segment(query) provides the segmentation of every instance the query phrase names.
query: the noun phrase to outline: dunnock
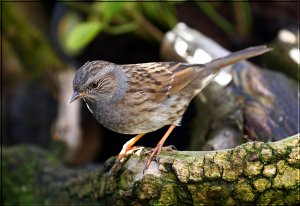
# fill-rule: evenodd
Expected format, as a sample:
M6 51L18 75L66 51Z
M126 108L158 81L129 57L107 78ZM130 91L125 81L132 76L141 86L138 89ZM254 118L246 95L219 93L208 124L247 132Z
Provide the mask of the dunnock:
M159 129L166 125L170 125L168 130L152 151L145 168L149 166L151 159L159 154L165 141L175 127L179 126L183 115L193 97L199 93L219 72L223 68L239 61L259 55L271 50L265 46L256 46L233 53L225 57L214 60L206 64L192 64L173 62L158 62L135 64L119 65L105 61L93 61L85 63L77 72L73 81L73 88L74 92L68 103L70 103L80 98L83 98L94 117L104 126L113 131L124 134L139 134L124 144L115 165L131 150L135 149L134 144L145 134Z

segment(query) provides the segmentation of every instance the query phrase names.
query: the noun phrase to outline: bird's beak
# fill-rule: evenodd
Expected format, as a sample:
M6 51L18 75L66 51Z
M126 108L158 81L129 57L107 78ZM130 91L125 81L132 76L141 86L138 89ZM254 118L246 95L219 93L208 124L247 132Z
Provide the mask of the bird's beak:
M79 93L81 92L74 91L70 99L69 98L68 104L70 104L76 100L83 97L84 93Z

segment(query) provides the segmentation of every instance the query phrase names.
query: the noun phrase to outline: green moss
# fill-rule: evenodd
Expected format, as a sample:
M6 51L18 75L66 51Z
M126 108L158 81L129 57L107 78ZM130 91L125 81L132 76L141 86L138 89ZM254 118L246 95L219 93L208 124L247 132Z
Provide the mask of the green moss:
M235 187L234 194L235 199L237 199L243 202L253 202L255 198L255 195L253 190L250 184L248 184L246 180L242 179L240 180L239 180Z
M265 165L263 169L263 175L269 178L273 177L276 173L276 165L271 164L269 165Z
M273 151L272 150L270 146L269 148L266 144L266 146L263 146L261 149L260 153L261 157L260 157L262 162L268 162L272 159L273 155Z
M197 182L198 182L202 181L204 176L203 175L203 168L204 160L204 156L199 156L201 157L197 157L193 163L189 165L189 169L190 173L189 175L190 177L190 181Z
M170 184L168 184L164 186L161 192L161 195L159 199L158 200L158 204L161 205L173 205L177 202L176 199L176 198L173 186Z
M228 162L224 162L222 166L223 167L223 171L222 178L223 179L227 181L233 181L237 179L242 173L243 172L241 164L240 166L238 166L235 164Z
M231 163L233 168L235 169L240 167L243 168L241 167L243 164L243 160L247 154L245 149L241 148L243 147L238 147L238 149L234 149L230 157L230 160L229 160Z
M208 190L208 184L203 184L199 185L191 184L192 185L188 185L188 190L189 190L193 200L193 204L198 205L204 204L208 204L209 201L207 196Z
M236 202L233 197L229 197L224 203L224 205L229 205L227 206L236 205ZM223 205L223 204L222 203L222 205Z
M299 177L300 171L299 169L288 167L290 166L284 165L286 166L281 166L281 170L284 170L280 173L277 173L277 174L273 180L273 187L276 188L283 188L290 189L296 185L299 185L300 181ZM286 169L283 169L284 168Z
M251 177L261 174L262 168L263 168L263 164L259 161L254 161L256 162L246 162L244 170L244 174L249 177L251 178Z
M93 185L91 183L87 183L85 184L74 186L69 188L70 192L71 195L75 195L78 196L79 199L81 199L86 196L90 194L93 190Z
M122 190L129 190L131 186L131 183L135 181L133 176L133 172L128 169L127 168L126 172L124 172L119 176L118 187Z
M226 161L227 162L230 157L230 153L228 152L223 151L221 152L216 152L216 153L214 157L214 162L217 163L222 163Z
M270 144L270 145L274 152L273 154L276 160L277 159L282 159L282 157L286 157L290 154L291 150L291 147L287 146L284 144Z
M227 162L223 162L222 169L223 167L222 179L226 180L227 181L233 181L237 179L243 172L243 158L247 155L246 150L241 147L239 147L237 148L232 150L231 154L230 155L227 159Z
M209 192L208 197L213 200L218 200L222 199L221 200L229 198L230 194L230 189L228 185L229 184L214 184L209 187L210 194Z
M183 184L180 184L179 181L177 182L173 185L174 189L174 193L176 197L178 202L177 203L185 205L189 205L193 203L193 201L191 195L187 186Z
M232 154L232 159L234 156L239 159L243 159L247 154L247 151L241 147L240 147L236 150L234 150L234 154Z
M53 141L55 142L51 142L49 151L48 160L52 163L60 163L62 161L62 157L65 157L67 153L68 149L65 143L61 141Z
M141 180L136 182L133 187L133 195L143 202L144 201L146 200L153 199L155 200L159 198L159 195L162 188L162 183L159 178L156 177L152 175L145 175Z
M279 160L281 161L278 161L276 165L277 167L277 172L280 174L282 174L286 168L287 166L284 160Z
M294 189L289 191L287 195L285 195L284 200L287 205L296 205L298 203L299 205L300 199L300 189L298 184L298 187Z
M182 161L175 159L175 160L172 165L173 168L177 176L180 181L180 182L185 183L187 183L189 179L189 164L187 162L183 161Z
M212 154L208 154L205 156L204 167L203 165L204 175L205 177L212 180L212 179L216 179L221 177L221 169L219 165L214 162L214 155Z
M289 155L288 159L287 157L287 162L292 165L298 167L300 167L300 156L299 149L300 151L299 147L295 148L294 148Z
M258 190L256 191L262 192L269 188L271 186L271 182L264 178L260 178L256 180L253 182L254 187Z
M230 198L231 190L229 185L227 184L220 183L219 181L215 181L213 182L207 182L199 184L194 184L188 185L188 188L192 197L194 206L195 205L202 205L200 204L209 205L222 205Z
M117 184L115 179L114 178L114 177L107 175L105 179L105 194L112 194L115 190L117 188Z
M3 155L2 170L3 174L2 179L2 185L4 189L3 192L3 201L4 205L32 204L37 203L43 203L47 200L40 200L38 190L34 185L34 179L37 175L36 172L39 165L38 157L34 155L26 149L28 146L16 146L18 147L3 148ZM44 155L41 151L37 151L42 157Z
M246 153L255 153L259 154L260 151L264 144L265 143L259 142L255 142L256 141L252 142L248 142L245 144L243 144L243 148L248 152Z
M257 204L260 205L285 205L284 198L284 192L279 190L270 190L263 193L258 197Z

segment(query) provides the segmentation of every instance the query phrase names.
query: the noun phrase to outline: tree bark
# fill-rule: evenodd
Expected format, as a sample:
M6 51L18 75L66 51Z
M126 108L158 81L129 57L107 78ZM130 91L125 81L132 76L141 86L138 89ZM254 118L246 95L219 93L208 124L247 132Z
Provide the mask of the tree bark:
M299 134L283 140L271 143L255 142L249 142L232 149L206 152L190 151L163 151L160 155L159 163L152 161L149 168L143 172L147 156L138 151L122 164L120 169L112 175L108 173L114 158L108 160L104 165L92 166L76 169L67 168L64 164L52 162L47 152L35 147L19 146L3 149L3 189L10 191L17 191L8 184L12 181L24 181L17 186L28 188L27 193L39 204L88 204L119 205L129 204L140 205L201 204L211 205L228 204L262 204L266 205L295 204L299 201L299 167L300 163L299 146ZM22 200L13 199L4 190L4 202L15 203ZM17 196L22 197L22 193Z

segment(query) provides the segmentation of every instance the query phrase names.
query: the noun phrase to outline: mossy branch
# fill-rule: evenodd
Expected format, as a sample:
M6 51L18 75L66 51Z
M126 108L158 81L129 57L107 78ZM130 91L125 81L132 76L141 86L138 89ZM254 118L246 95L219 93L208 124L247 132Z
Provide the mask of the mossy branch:
M32 189L30 194L40 198L36 199L53 204L57 203L62 204L84 204L95 203L111 205L128 204L157 204L161 205L182 203L187 204L273 204L294 204L299 202L299 187L300 183L299 176L300 157L299 152L300 141L299 134L275 143L249 142L230 150L215 151L211 152L167 151L161 153L159 163L153 162L143 175L143 169L148 156L134 154L123 164L121 169L114 175L107 174L113 159L108 160L104 166L96 166L77 169L68 168L60 163L53 163L48 158L48 153L34 147L17 146L3 149L3 168L4 176L3 187L13 192L12 185L8 184L12 178L19 177L23 184ZM4 192L4 202L11 198Z

